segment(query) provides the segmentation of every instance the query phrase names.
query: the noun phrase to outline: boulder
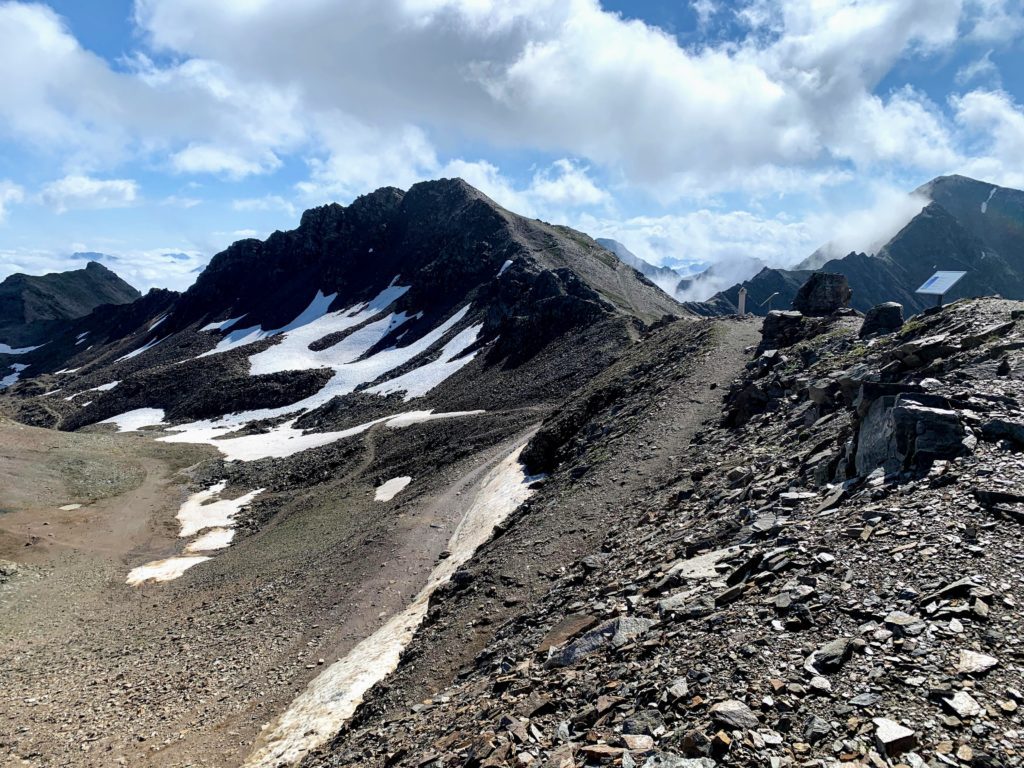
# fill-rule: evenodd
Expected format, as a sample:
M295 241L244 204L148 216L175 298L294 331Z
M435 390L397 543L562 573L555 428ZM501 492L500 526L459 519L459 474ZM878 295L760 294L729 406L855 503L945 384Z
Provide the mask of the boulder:
M937 459L950 459L967 452L964 440L966 433L958 414L954 410L926 405L920 401L927 398L920 395L902 394L894 396L883 396L871 403L859 425L855 463L859 475L866 475L880 467L888 475L912 468L924 468Z
M861 338L881 333L891 333L902 327L904 323L903 305L896 302L887 302L873 306L867 313L859 334Z
M772 310L764 319L761 332L762 336L761 349L766 350L777 349L790 346L801 339L804 321L804 316L797 311Z
M837 273L825 273L819 272L813 274L799 289L793 301L793 309L798 311L807 316L818 317L828 316L841 309L848 307L852 294L847 277Z
M546 669L571 665L585 656L598 650L610 647L616 648L645 633L657 622L652 620L634 617L619 617L607 621L582 635L557 651L552 649L545 665Z

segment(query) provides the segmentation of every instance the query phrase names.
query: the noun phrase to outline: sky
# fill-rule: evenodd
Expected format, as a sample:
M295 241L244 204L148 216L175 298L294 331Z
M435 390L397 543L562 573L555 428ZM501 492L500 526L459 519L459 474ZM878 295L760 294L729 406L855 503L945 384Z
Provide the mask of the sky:
M829 241L837 253L869 249L892 235L927 202L908 193L936 175L959 173L1006 186L1024 188L1024 0L288 0L54 0L36 3L0 1L0 276L82 267L90 252L138 287L186 288L212 256L236 240L296 227L303 210L329 202L344 203L384 185L405 188L420 180L459 175L511 210L618 240L649 261L688 271L749 256L789 266Z

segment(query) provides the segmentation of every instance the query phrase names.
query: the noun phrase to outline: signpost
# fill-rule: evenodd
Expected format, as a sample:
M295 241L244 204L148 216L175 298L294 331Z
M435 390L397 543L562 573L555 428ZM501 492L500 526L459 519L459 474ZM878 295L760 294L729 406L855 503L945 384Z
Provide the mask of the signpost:
M967 273L964 271L938 271L914 292L925 295L933 295L937 296L937 306L942 306L944 295Z
M747 289L741 286L738 292L738 313L739 317L745 317L745 306L747 294Z

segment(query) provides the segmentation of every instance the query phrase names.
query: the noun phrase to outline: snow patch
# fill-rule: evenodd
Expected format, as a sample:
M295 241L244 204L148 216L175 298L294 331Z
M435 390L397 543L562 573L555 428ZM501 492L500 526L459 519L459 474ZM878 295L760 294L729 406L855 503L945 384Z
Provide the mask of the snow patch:
M79 345L85 342L87 337L90 333L87 331L77 335L76 338L75 345Z
M390 501L400 492L411 483L412 479L409 475L390 479L375 489L375 501Z
M166 320L169 315L170 314L166 314L161 316L156 320L148 327L147 332L152 331Z
M13 385L19 380L21 372L22 372L30 366L26 364L13 364L8 367L13 372L1 378L0 379L0 389L3 389Z
M69 396L64 398L67 401L72 401L77 397L88 392L97 391L104 392L112 390L122 382L120 380L116 380L111 382L78 392Z
M17 355L29 353L39 348L44 345L15 348L3 343L0 343L0 354Z
M132 586L138 586L148 581L165 582L179 578L185 571L196 565L211 559L207 556L186 556L184 557L175 557L151 562L133 569L129 572L126 583Z
M116 359L115 362L125 361L136 357L142 354L163 341L165 339L161 338L162 339L155 339L146 344L142 347L126 354L121 357Z
M356 646L343 658L329 667L311 682L267 731L263 745L255 750L244 764L244 768L275 768L296 763L308 752L330 739L353 714L367 691L397 667L401 654L425 616L431 595L455 573L490 536L494 528L531 495L530 484L536 479L526 475L518 457L525 446L519 446L484 478L472 503L449 542L450 557L442 561L432 572L427 583L409 606Z
M184 547L185 555L147 563L129 572L126 583L136 586L147 581L168 581L178 578L189 568L211 558L207 556L194 556L195 552L207 552L225 548L230 545L235 533L233 529L236 515L265 489L256 490L234 499L217 499L227 486L227 481L223 480L210 486L205 490L192 494L180 507L176 517L181 526L179 537L186 538L195 536L202 531L207 531Z
M511 267L513 263L513 260L506 260L501 267L497 273L496 277L500 277L504 274L507 269Z
M208 528L220 528L232 526L236 515L265 489L255 490L234 499L213 501L226 487L228 481L222 481L211 486L207 490L191 495L180 508L176 516L181 525L179 536L185 538L190 537Z
M108 423L115 424L120 432L133 432L147 426L159 426L164 424L164 410L155 408L141 408L123 413L98 422L102 424Z
M442 349L438 358L395 378L369 388L366 391L385 396L392 393L404 391L404 402L424 395L475 359L476 353L464 354L469 347L476 343L484 325L480 324L463 330L450 340Z
M986 215L989 202L991 201L998 188L994 186L985 202L982 202L980 208L982 213Z
M221 527L214 528L196 539L185 548L185 552L189 553L211 551L228 547L233 539L235 534L234 529Z
M222 321L210 323L200 328L200 332L211 331L223 331L228 329L244 318L245 315L240 316Z

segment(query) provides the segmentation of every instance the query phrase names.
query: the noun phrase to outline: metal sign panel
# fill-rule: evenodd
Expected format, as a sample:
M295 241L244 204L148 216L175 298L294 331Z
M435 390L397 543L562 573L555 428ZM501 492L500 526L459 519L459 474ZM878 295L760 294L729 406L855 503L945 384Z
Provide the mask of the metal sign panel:
M914 292L921 294L934 295L944 295L967 273L963 271L938 271Z

